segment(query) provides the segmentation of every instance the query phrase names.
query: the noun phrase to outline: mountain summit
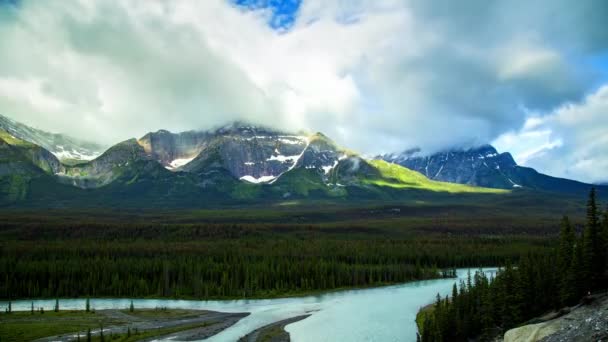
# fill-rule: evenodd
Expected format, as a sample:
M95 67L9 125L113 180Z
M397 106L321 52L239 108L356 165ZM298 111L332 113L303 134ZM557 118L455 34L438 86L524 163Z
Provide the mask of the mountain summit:
M419 172L431 179L440 181L485 187L503 189L524 188L547 191L583 194L587 192L591 185L571 180L553 177L540 173L531 168L519 166L509 152L499 153L491 144L482 146L468 149L454 149L436 153L428 156L422 155L419 149L409 150L401 153L384 155L376 157Z

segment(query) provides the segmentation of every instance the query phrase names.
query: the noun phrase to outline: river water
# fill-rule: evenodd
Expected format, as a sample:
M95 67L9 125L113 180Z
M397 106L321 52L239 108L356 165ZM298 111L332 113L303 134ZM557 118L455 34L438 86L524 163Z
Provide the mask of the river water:
M240 337L258 328L273 322L305 314L312 314L307 319L288 325L285 329L290 333L292 341L299 342L347 341L351 342L362 341L416 341L416 314L420 308L434 301L438 293L444 296L450 294L454 283L466 278L468 272L474 273L477 269L457 269L457 279L442 279L418 281L398 285L366 289L341 291L311 296L279 299L255 300L207 301L173 300L133 299L135 308L155 308L160 307L190 309L201 309L225 312L250 312L250 315L224 331L205 341L236 341ZM90 299L91 307L97 309L127 309L132 299ZM60 309L85 309L85 299L61 299ZM13 311L30 310L32 300L21 300L12 302ZM52 310L55 304L55 299L48 300L34 300L34 306ZM482 270L488 274L497 272L495 267ZM0 309L4 311L8 303L0 301Z

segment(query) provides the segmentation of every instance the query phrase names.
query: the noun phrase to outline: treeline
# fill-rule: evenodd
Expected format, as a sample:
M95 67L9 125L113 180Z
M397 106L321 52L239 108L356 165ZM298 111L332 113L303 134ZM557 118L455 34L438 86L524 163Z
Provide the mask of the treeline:
M500 264L530 250L545 250L549 244L546 240L531 241L526 238L505 238L501 239L433 237L411 239L352 239L346 234L341 238L319 236L304 238L282 234L278 237L223 239L199 239L193 236L191 241L165 241L142 239L110 239L88 240L79 239L25 240L4 241L0 245L0 297L5 299L101 296L130 297L231 298L274 296L339 288L372 286L439 277L439 269L466 266L493 265Z
M509 264L492 279L479 272L465 282L461 282L459 287L454 286L451 297L442 298L438 297L433 307L421 312L420 340L424 342L429 341L466 341L476 336L483 340L488 340L505 331L527 321L548 311L577 303L583 296L608 288L608 209L601 216L596 203L595 193L592 189L587 204L586 223L582 234L577 234L568 217L562 218L559 243L551 253L532 254L522 258L515 268Z

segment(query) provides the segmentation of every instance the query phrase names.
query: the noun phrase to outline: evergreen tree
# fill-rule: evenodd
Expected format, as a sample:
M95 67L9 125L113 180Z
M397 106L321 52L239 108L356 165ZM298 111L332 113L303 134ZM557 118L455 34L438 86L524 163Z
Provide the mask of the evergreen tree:
M606 247L608 239L604 238L608 223L608 213L604 213L600 222L595 203L595 193L591 191L587 207L587 219L584 235L578 239L567 217L562 218L559 243L551 253L523 255L515 268L508 263L490 282L484 274L478 272L473 276L467 275L466 281L461 281L460 289L452 288L452 301L438 297L432 310L425 313L420 337L421 341L446 341L491 340L497 335L559 306L564 304L569 305L576 303L589 291L596 291L608 288L608 284L601 282L606 267L605 256L598 246ZM589 279L593 279L596 283L590 284ZM599 256L603 262L599 263Z
M583 256L584 278L587 284L585 291L590 292L596 290L600 285L601 274L603 274L605 261L603 257L604 253L599 232L599 218L594 187L590 192L587 207L586 223L583 238Z
M34 312L34 304L32 300L31 305L31 313L33 316Z
M87 298L85 304L85 308L86 312L90 312L90 300L91 299Z
M561 223L560 238L560 243L558 251L559 265L560 269L565 270L569 268L573 255L575 240L576 236L573 228L567 216L563 216Z
M12 304L10 300L9 299L8 306L8 311L7 311L9 314L12 313Z
M57 298L56 301L54 309L55 312L59 312L59 301Z
M574 255L570 271L574 280L574 286L575 290L572 295L577 299L584 295L586 293L588 285L586 276L587 274L584 263L583 246L583 237L577 239L574 250Z
M91 334L91 330L89 327L87 330L86 338L87 342L91 342L92 337Z
M129 310L130 312L134 312L134 305L132 299L130 305Z
M571 303L573 297L577 297L576 282L575 274L577 265L573 265L574 254L575 252L576 236L573 228L567 216L563 216L561 224L560 237L560 242L558 250L558 260L560 273L561 277L560 282L560 305L567 305Z
M604 258L603 288L607 288L608 286L608 207L607 207L603 214L602 227L602 234L604 246L603 248L604 254L605 260Z

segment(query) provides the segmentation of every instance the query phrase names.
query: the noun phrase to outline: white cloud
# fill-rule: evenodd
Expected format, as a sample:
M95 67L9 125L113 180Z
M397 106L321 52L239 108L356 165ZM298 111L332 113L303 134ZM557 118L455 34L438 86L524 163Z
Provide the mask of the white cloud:
M279 33L268 27L269 10L246 11L224 0L191 1L135 0L117 2L68 0L64 1L23 1L14 12L0 7L0 113L39 127L111 143L162 128L175 131L213 127L238 118L293 130L323 131L343 145L367 153L391 152L418 146L430 151L453 146L486 143L506 131L518 129L527 117L527 109L542 113L566 101L575 101L588 91L588 80L595 80L585 66L572 62L605 44L603 18L588 19L586 5L574 6L567 0L547 0L540 5L521 0L510 3L473 2L446 6L445 2L386 0L329 1L305 0L291 29ZM550 17L546 13L563 13L563 22ZM601 13L601 2L590 7Z
M495 141L495 145L501 150L511 151L518 163L540 169L549 174L560 177L577 179L589 182L602 182L608 180L608 116L608 85L604 85L595 92L589 95L582 102L564 104L545 116L529 118L520 131L503 134Z

